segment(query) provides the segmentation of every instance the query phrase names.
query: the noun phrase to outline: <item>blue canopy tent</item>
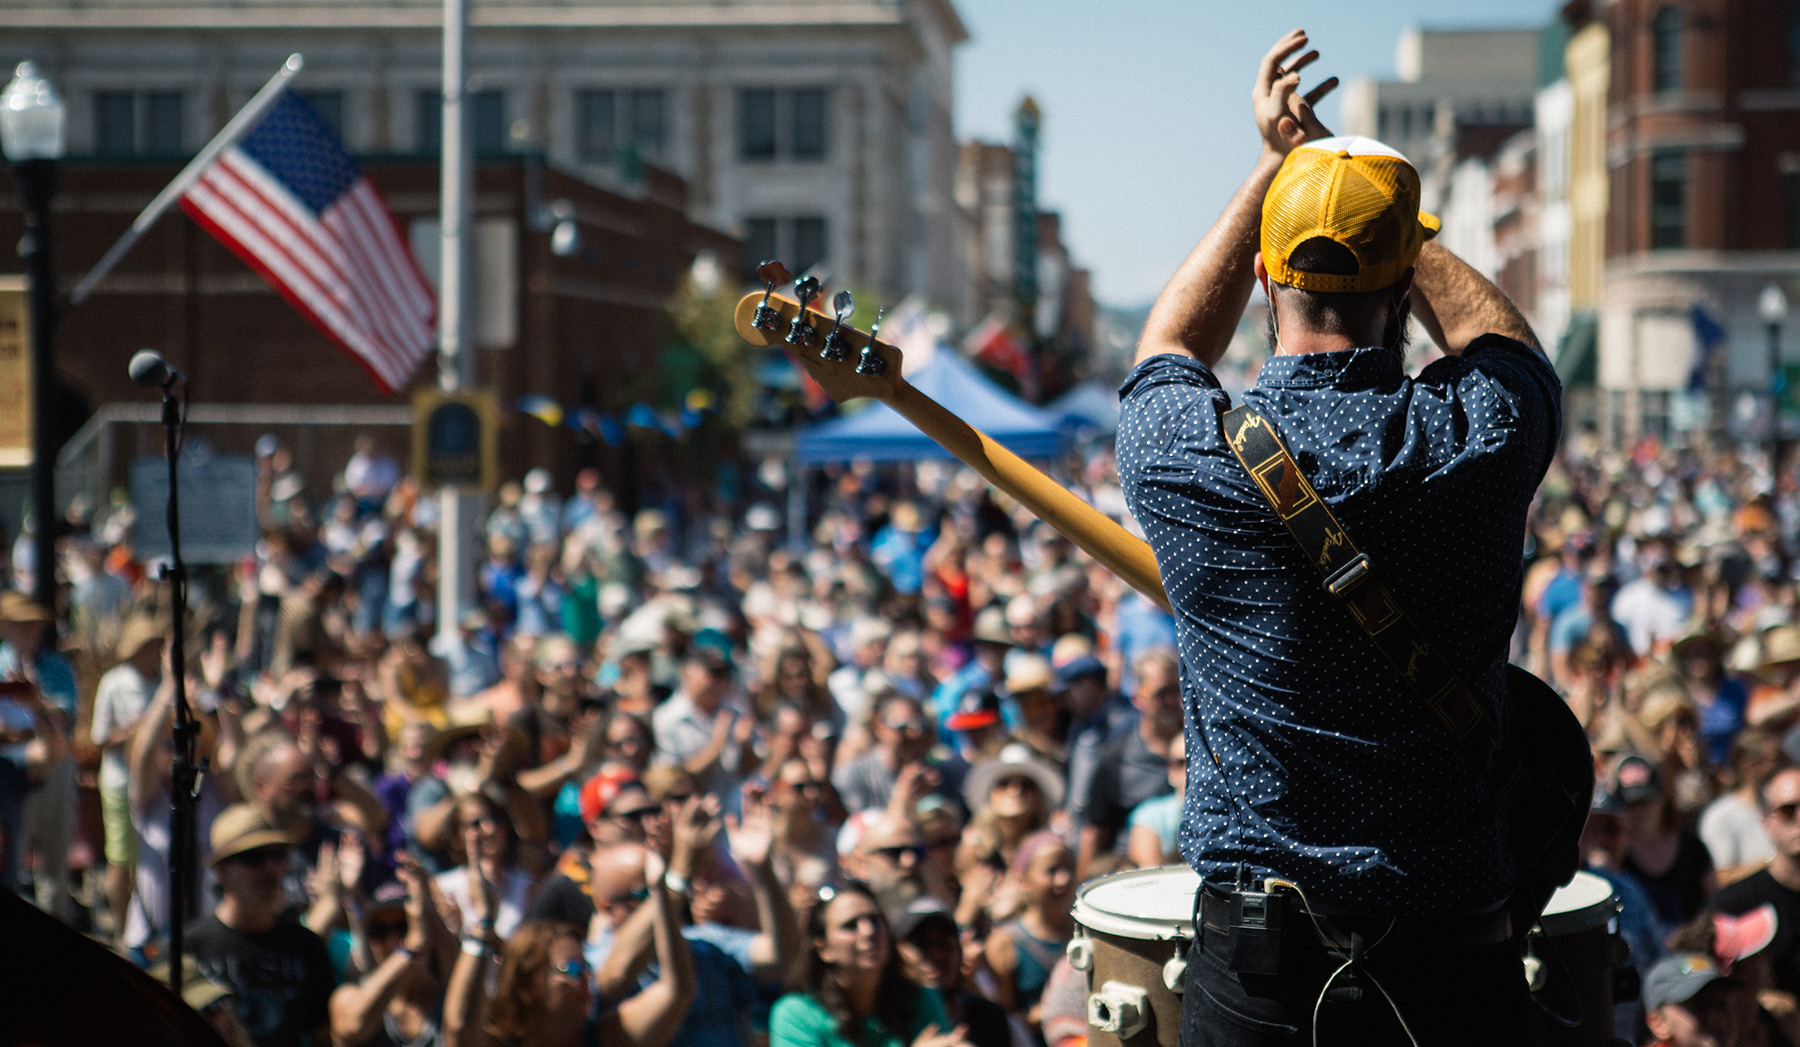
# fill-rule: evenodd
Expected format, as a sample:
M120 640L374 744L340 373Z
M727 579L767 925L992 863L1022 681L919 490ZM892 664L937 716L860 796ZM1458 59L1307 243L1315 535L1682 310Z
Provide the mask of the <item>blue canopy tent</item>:
M1065 438L1056 417L1005 392L947 346L941 346L930 361L908 380L910 384L1022 458L1050 458L1061 452ZM950 454L887 405L876 403L863 411L809 427L798 435L796 459L804 465L857 460L890 461L951 458Z
M1087 381L1076 386L1044 407L1045 412L1057 418L1061 425L1078 429L1091 428L1108 434L1117 430L1120 411L1118 392L1115 388L1096 381Z

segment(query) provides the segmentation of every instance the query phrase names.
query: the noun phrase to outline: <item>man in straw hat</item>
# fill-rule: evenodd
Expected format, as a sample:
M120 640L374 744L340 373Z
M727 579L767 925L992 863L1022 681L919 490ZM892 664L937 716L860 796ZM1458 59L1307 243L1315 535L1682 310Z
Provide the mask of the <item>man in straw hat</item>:
M165 645L164 627L155 619L139 615L126 620L115 652L119 662L99 679L96 692L91 724L91 741L102 750L99 784L104 830L104 852L107 864L105 888L115 936L123 930L135 876L136 840L132 821L126 748L159 685Z
M292 916L284 880L293 838L271 826L253 804L235 804L222 811L212 823L207 863L217 881L221 895L212 912L195 919L187 928L187 943L201 975L230 989L237 999L237 1015L257 1047L297 1047L328 1042L327 1005L334 983L330 958L324 942Z
M1519 880L1507 849L1506 821L1484 776L1334 597L1283 522L1311 504L1277 458L1254 483L1245 468L1224 428L1230 401L1215 374L1255 285L1267 293L1272 356L1244 398L1282 441L1387 588L1500 724L1507 723L1506 652L1518 611L1527 507L1558 443L1560 383L1521 315L1489 281L1431 241L1440 223L1420 210L1418 172L1394 149L1363 137L1331 137L1311 107L1336 81L1302 92L1300 71L1318 57L1297 29L1263 57L1252 99L1264 149L1252 174L1165 289L1147 321L1134 370L1123 387L1117 454L1123 490L1157 555L1178 624L1190 775L1180 849L1204 880L1201 938L1187 968L1182 1044L1409 1043L1514 1044L1530 1041L1528 998L1503 906ZM1413 379L1402 370L1407 324L1414 315L1448 355ZM1245 894L1271 878L1299 885L1270 895L1285 931L1251 927ZM1314 929L1309 908L1360 941L1348 966Z

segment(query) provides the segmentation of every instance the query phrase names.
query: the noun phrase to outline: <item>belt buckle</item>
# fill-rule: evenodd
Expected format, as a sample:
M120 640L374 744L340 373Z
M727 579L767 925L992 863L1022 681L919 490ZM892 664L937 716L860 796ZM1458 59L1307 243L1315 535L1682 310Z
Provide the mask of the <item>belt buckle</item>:
M1324 587L1329 594L1335 597L1341 597L1347 590L1366 577L1372 570L1372 564L1366 554L1360 552L1342 567L1330 574L1324 581Z

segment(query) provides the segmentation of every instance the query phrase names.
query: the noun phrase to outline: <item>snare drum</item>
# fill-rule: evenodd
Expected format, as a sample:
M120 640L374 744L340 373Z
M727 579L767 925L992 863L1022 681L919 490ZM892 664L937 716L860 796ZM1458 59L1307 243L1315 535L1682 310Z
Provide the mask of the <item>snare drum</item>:
M1194 936L1193 915L1201 878L1186 865L1120 872L1091 882L1080 890L1072 911L1079 928L1067 947L1072 965L1088 976L1089 1047L1178 1047L1182 993L1188 947Z
M1623 959L1620 941L1613 932L1619 904L1610 884L1599 875L1578 871L1571 882L1555 892L1528 940L1524 971L1532 992L1534 1021L1542 1047L1611 1047L1615 1040L1613 970Z

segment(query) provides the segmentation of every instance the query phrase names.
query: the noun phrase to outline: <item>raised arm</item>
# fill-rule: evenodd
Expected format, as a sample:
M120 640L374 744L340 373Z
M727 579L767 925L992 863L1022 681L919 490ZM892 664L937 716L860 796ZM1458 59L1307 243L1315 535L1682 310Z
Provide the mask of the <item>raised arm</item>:
M772 859L774 835L773 815L761 789L745 788L742 818L728 817L728 840L731 854L748 876L759 918L760 934L751 942L750 957L755 969L752 973L763 982L779 982L791 967L799 949L800 933L786 890L775 874Z
M623 1002L601 1029L601 1042L629 1047L665 1047L679 1028L694 998L696 985L692 954L678 927L669 895L663 883L663 867L653 852L646 867L653 911L653 935L660 968L659 978L648 988Z
M1418 260L1413 285L1413 311L1435 343L1449 355L1459 355L1468 344L1483 334L1494 333L1518 340L1542 354L1543 350L1525 319L1500 290L1477 271L1435 241L1426 242Z
M1162 353L1189 355L1212 367L1223 357L1253 289L1252 258L1258 249L1261 211L1265 194L1287 153L1302 143L1331 134L1314 115L1313 105L1338 84L1334 76L1300 96L1300 70L1318 58L1317 51L1304 51L1309 40L1302 29L1284 36L1261 60L1253 97L1253 110L1264 147L1254 169L1208 233L1179 268L1153 306L1138 347L1137 363Z

